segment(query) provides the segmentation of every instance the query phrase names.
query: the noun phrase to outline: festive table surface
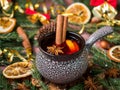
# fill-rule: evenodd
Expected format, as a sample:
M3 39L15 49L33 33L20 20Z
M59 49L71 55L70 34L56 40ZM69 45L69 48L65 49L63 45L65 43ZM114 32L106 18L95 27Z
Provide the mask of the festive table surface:
M119 90L120 88L120 63L115 60L111 60L108 55L107 52L113 47L119 45L120 47L120 26L119 28L120 23L119 18L120 20L120 14L119 13L120 9L119 0L118 1L114 0L108 0L107 3L108 3L114 7L117 12L117 16L116 14L114 19L109 19L108 15L107 18L103 16L101 20L96 19L92 13L93 8L98 6L105 2L103 1L105 0L90 0L89 2L86 0L49 0L15 0L5 0L5 3L1 0L0 3L0 21L3 16L4 17L14 18L16 19L16 23L14 28L13 31L6 33L0 33L0 90ZM106 25L110 26L114 29L113 33L102 38L94 44L90 51L88 62L89 62L88 68L84 75L77 80L76 80L71 83L65 84L61 84L63 85L53 83L49 81L42 77L38 71L35 66L35 58L36 54L39 50L38 45L38 41L35 39L38 37L39 31L41 27L46 27L47 24L53 22L51 21L56 21L56 13L63 14L65 14L64 11L71 3L76 3L74 2L79 2L84 4L89 8L91 13L91 17L89 21L85 24L77 24L69 23L67 29L70 31L81 34L84 38L86 40L88 39L90 35L96 31L98 29ZM8 79L3 76L3 72L2 71L8 66L16 62L20 62L24 60L31 60L34 66L32 69L32 75L28 76L28 77L17 79ZM18 27L21 27L24 31L24 32L27 36L27 41L30 41L30 43L24 44L24 41L26 41L26 36L18 32L17 33ZM118 50L118 56L119 60L120 60L120 50ZM56 8L56 5L60 6L58 7L60 8ZM55 3L50 3L50 1L54 2ZM112 13L115 13L114 9ZM52 11L57 11L53 13ZM24 37L20 38L23 35ZM36 15L38 15L37 17L36 19ZM0 27L1 26L1 22L0 23ZM1 27L0 29L1 32ZM30 47L29 49L27 48Z

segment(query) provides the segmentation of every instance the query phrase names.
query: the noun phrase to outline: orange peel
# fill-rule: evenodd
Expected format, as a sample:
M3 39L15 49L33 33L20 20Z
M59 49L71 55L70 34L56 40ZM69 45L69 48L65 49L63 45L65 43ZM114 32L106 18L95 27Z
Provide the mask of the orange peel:
M66 40L66 44L71 52L73 53L79 51L79 47L75 41L70 40Z

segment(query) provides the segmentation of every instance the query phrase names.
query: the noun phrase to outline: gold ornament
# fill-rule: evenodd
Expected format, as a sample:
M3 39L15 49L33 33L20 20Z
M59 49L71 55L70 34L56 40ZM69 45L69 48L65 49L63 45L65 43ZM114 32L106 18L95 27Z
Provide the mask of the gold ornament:
M28 9L34 10L34 7L31 1L32 0L27 0L27 3L25 4L25 8L30 8Z
M34 5L35 9L39 8L40 4L38 3L37 3Z
M8 0L0 0L0 4L2 8L2 13L7 16L9 17L13 17L14 15L14 9L13 11L11 7L13 3L12 2L8 2Z
M0 56L1 56L3 52L0 48Z
M27 61L27 59L26 59L21 55L20 54L18 51L7 48L3 50L3 54L7 54L8 60L10 62L12 62L15 55L23 61Z
M120 25L120 20L118 20L114 19L117 14L117 13L116 9L112 7L109 3L105 2L99 6L93 8L92 13L93 11L94 16L102 20L102 22L98 23L97 26L105 25L112 26L116 25Z
M33 24L37 22L39 19L38 13L35 14L27 16L27 19L33 23Z
M14 10L17 11L17 9L20 13L24 13L24 10L20 7L18 3L15 3L15 5Z
M0 0L0 3L3 10L8 11L10 9L11 5L12 4L7 1L9 0Z
M109 3L105 2L104 3L96 7L94 7L92 11L94 15L95 16L102 19L114 19L117 14L117 12Z

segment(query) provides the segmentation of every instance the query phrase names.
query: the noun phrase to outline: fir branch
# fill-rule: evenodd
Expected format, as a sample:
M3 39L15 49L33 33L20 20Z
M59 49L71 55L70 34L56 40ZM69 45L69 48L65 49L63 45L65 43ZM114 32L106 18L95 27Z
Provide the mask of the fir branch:
M2 34L0 35L0 43L2 43L4 40L6 42L10 41L11 43L13 42L14 43L14 42L18 42L19 43L19 42L22 42L22 38L18 36L17 32L16 31L13 31L14 32L8 33L8 34ZM27 30L26 28L25 31L28 36L29 39L32 39L36 33L38 29L34 29L34 30ZM13 41L11 42L11 41Z
M115 67L119 69L120 69L120 63L115 62L111 60L107 57L106 51L104 51L98 48L94 47L93 46L90 52L91 52L93 56L92 60L93 58L94 64L95 64L99 66L103 69L104 69L104 70L108 68Z
M110 85L116 86L120 86L120 78L108 78L108 81L112 84Z
M32 85L31 81L29 80L25 80L24 82L27 87L30 87L30 90L38 90L38 88Z
M100 80L99 81L99 82L103 87L108 88L109 86L109 84L107 80L106 79L102 80L104 79Z
M65 4L64 0L51 0L54 2L60 5L66 6L65 5Z
M40 81L40 85L41 85L43 90L48 90L48 87L46 85L42 80L42 78L40 74L35 65L35 62L33 61L34 64L33 69L32 77Z
M20 42L21 40L20 36L19 38L17 32L15 31L12 32L7 34L1 34L0 36L0 40L11 41L15 41Z
M84 85L81 83L78 84L70 88L69 90L84 90Z
M2 74L2 71L0 71L0 90L12 90L12 86L8 81Z
M110 43L119 44L120 44L120 33L113 31L115 32L111 34L103 38L106 40L110 42ZM109 36L111 35L113 37L110 38Z
M93 58L94 64L96 64L105 69L105 68L109 68L114 66L116 64L110 60L107 56L105 51L102 50L95 47L93 47L91 51L92 55L93 53Z
M108 78L106 79L98 81L103 85L103 86L109 90L119 90L120 88L120 78Z

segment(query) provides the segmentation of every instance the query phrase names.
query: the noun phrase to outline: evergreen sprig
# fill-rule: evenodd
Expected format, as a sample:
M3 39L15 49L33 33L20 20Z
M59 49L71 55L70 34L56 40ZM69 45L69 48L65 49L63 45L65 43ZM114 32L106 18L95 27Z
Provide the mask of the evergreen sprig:
M3 75L1 69L0 71L0 90L13 90L12 87L12 86L9 82Z
M40 84L43 90L48 90L48 88L46 84L42 81L42 78L36 66L35 67L35 62L33 60L34 66L33 64L33 68L32 72L33 70L32 77L40 81Z
M93 57L94 64L98 65L103 68L106 69L106 68L115 67L119 69L120 69L120 63L117 63L109 59L106 53L106 51L100 49L95 47L91 47L93 48L89 51L92 53Z

